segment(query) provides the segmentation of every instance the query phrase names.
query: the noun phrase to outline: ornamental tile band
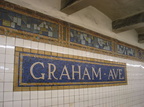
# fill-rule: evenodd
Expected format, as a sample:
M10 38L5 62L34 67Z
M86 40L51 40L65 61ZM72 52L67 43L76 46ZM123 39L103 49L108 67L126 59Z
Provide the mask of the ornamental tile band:
M117 47L117 53L121 54L135 57L136 56L135 51L134 49L121 45L118 44Z
M73 29L70 29L70 42L72 42L80 44L87 46L93 47L96 48L105 50L110 51L112 51L112 43L109 41L99 38L95 36L90 35L86 33L81 32Z
M4 9L0 8L0 26L8 27L14 29L23 31L32 33L36 33L37 34L46 36L54 38L58 38L59 27L57 23L53 23L49 21L50 22L42 20L41 20L34 18L24 15L20 14Z
M23 48L19 47L16 47L15 52L15 56L14 81L14 91L29 91L36 90L54 89L77 88L92 87L109 86L122 85L126 85L127 83L127 79L126 64L124 63L114 62L110 61L100 60L92 58L81 57L77 56L67 55L70 57L66 57L68 56L64 54L59 55L58 53L48 52L44 51L36 52L36 50ZM42 87L40 89L37 87Z
M0 34L3 35L24 39L41 42L71 48L87 51L93 52L96 53L108 55L116 57L126 58L128 59L140 61L144 62L144 49L141 49L135 46L131 45L128 44L98 33L87 29L80 26L69 23L41 13L22 7L5 1L0 1Z

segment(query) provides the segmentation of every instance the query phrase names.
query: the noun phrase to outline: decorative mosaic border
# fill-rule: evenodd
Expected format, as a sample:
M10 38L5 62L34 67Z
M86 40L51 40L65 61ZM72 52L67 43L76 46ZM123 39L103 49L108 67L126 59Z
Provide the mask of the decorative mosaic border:
M67 22L57 19L29 9L7 2L3 1L0 1L0 34L8 36L14 37L31 40L34 41L38 41L51 44L67 47L76 49L104 54L112 56L125 58L135 60L142 61L143 63L144 59L144 49L139 48L117 40L106 36L87 29Z
M115 62L97 59L92 58L82 57L72 55L56 53L52 52L38 50L25 48L20 47L16 47L15 50L14 77L14 91L25 91L42 90L46 90L63 89L82 88L98 87L113 86L123 85L127 85L127 76L126 65L125 63ZM78 83L77 80L74 82L73 82L66 80L66 78L62 79L65 81L63 82L54 82L57 80L51 80L53 82L50 82L50 80L44 80L38 82L34 82L35 79L34 79L29 75L31 71L30 70L32 65L36 62L51 63L51 61L54 65L55 61L55 59L56 61L60 61L60 60L64 62L67 61L73 62L73 64L78 62L81 66L83 66L89 64L93 66L95 65L96 69L99 66L103 67L100 75L104 75L100 78L106 79L106 80L100 81L98 81L100 80L95 78L93 81L91 80L88 81L88 79L80 79L80 81ZM117 74L121 75L118 73L114 73L112 74L108 73L110 69L122 69L124 78L123 79L118 77L120 76L116 76ZM106 74L107 75L113 75L113 78L119 78L119 79L114 79L107 81L106 77L107 78ZM43 68L39 68L38 72L40 72L42 69ZM58 74L60 74L60 68L58 70ZM45 61L45 59L50 59L49 61ZM68 71L70 71L70 68L67 67ZM46 67L46 72L51 72L47 70L47 68ZM61 65L62 64L57 63L60 67ZM26 81L28 81L29 82L24 82L23 79ZM60 80L58 79L57 81L61 81L61 78ZM24 62L27 60L29 62ZM30 58L34 58L33 60ZM26 59L24 58L29 57ZM29 64L30 68L28 66ZM45 72L43 71L42 71L43 73ZM97 75L99 75L98 72ZM99 78L101 77L96 77Z

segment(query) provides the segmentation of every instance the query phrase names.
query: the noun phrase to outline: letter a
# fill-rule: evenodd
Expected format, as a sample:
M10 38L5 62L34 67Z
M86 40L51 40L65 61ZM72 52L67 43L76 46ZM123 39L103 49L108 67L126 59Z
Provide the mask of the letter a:
M63 76L67 76L68 80L72 80L71 79L68 72L66 65L65 65L62 71L60 78L61 81L62 77ZM66 74L63 73L66 72Z

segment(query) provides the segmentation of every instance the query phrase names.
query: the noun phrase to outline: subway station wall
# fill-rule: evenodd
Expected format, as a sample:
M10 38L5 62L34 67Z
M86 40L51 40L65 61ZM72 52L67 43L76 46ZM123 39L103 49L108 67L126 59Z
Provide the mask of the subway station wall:
M144 100L144 65L143 61L134 58L130 56L117 56L109 54L111 53L105 54L101 54L108 51L103 51L100 53L97 51L91 51L88 49L82 49L70 47L62 45L58 45L52 42L47 43L42 41L22 38L16 35L15 36L11 36L6 33L0 35L0 107L143 107L144 105L143 98ZM127 85L112 86L100 87L88 87L80 88L52 90L40 90L18 91L13 91L15 78L14 79L15 51L16 47L20 47L25 48L32 49L40 51L46 51L51 52L68 55L73 55L81 57L93 58L98 59L123 63L126 63L127 77ZM110 30L107 24L105 25L100 25L102 29L94 29L94 26L99 27L97 25L93 25L90 27L79 22L80 18L73 15L72 21L73 23L77 23L82 26L86 27L96 32L100 33L104 32L104 35L109 35L107 36L113 35L112 38L117 39L125 43L133 44L135 45L134 49L143 48L143 45L139 45L134 41L135 31L130 31L126 32L119 35L113 34ZM98 12L97 11L97 15L102 17L108 23L110 23L108 19ZM131 40L123 37L132 35ZM110 47L106 49L111 49ZM131 45L127 46L132 47ZM56 36L53 37L56 38ZM88 19L83 19L86 20Z

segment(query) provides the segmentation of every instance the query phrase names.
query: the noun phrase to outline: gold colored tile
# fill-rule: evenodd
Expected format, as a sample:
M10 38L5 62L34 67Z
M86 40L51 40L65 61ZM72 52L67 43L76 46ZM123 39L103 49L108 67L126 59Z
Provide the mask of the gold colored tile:
M51 90L52 88L52 86L48 86L44 88L46 89L44 90Z
M40 50L38 50L38 54L44 54L44 51Z
M31 91L29 87L22 87L22 89L20 90L25 91Z
M48 55L52 55L52 52L45 51L45 53L43 54Z
M58 53L58 57L63 57L63 54Z
M30 87L30 90L28 91L37 91L39 89L36 87Z
M22 91L22 88L20 87L15 87L14 86L13 91Z
M57 53L53 53L52 51L52 56L58 56L58 54Z
M31 53L38 53L38 50L31 49Z
M39 90L45 90L45 87L40 87L42 86L36 88Z
M31 49L25 48L23 48L23 52L31 52Z
M70 56L68 54L64 54L64 57L68 58Z
M15 51L22 51L24 49L20 47L17 47L16 46Z

